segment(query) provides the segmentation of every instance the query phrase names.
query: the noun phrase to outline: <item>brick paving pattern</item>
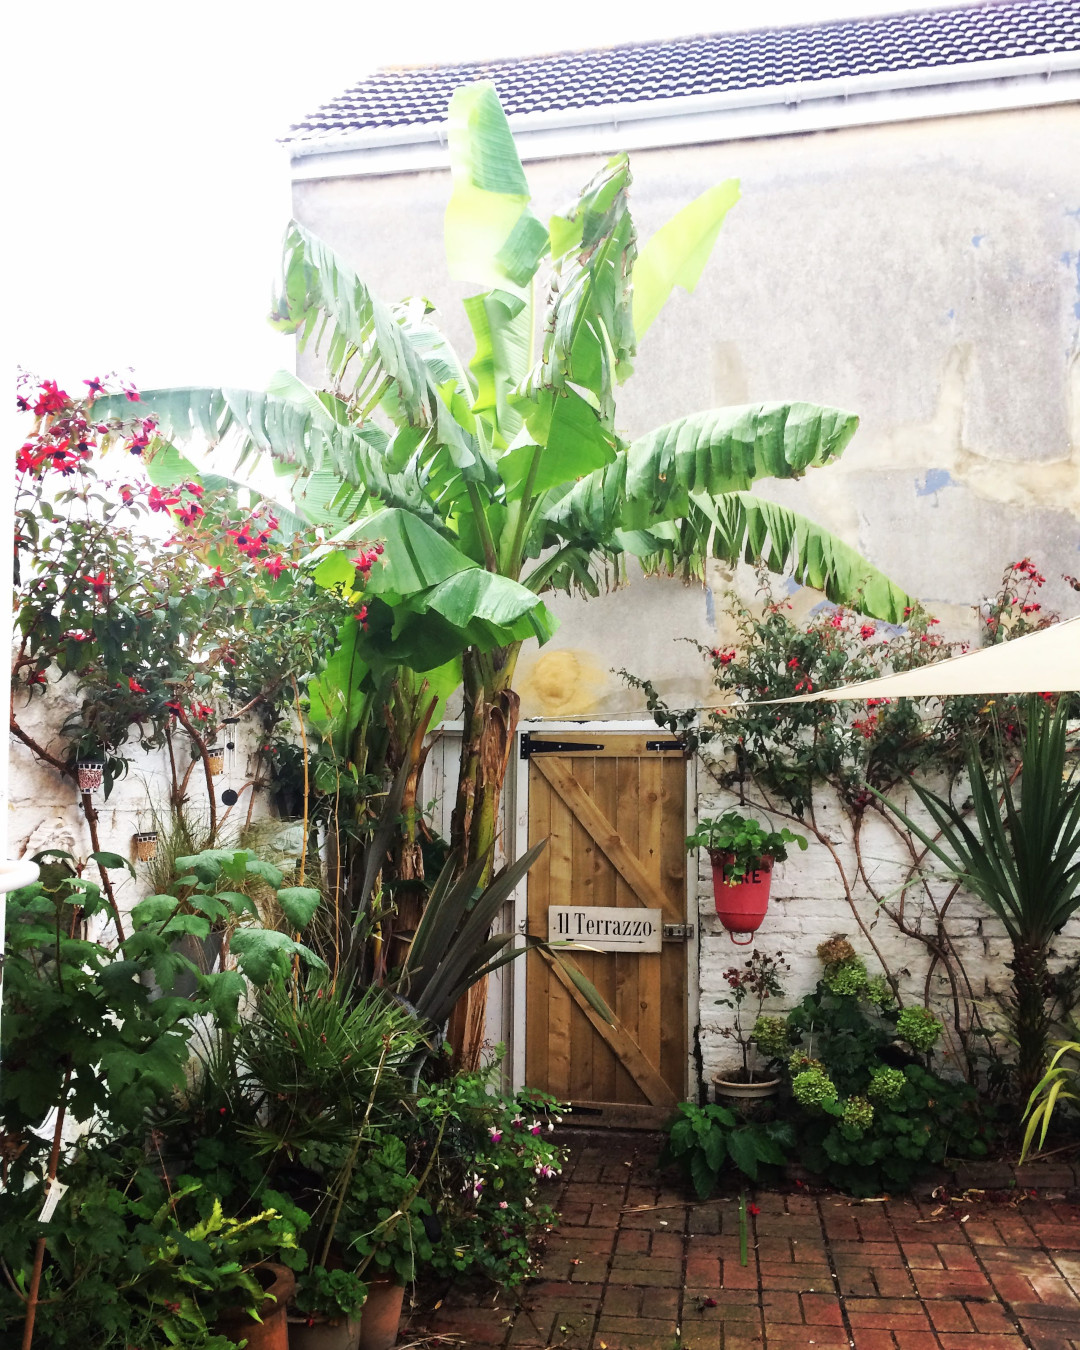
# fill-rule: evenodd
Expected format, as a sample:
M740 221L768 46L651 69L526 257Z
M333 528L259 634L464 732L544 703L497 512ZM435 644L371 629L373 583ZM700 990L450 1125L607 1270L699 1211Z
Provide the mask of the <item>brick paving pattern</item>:
M1080 1350L1080 1206L1048 1188L1037 1197L1001 1202L974 1197L960 1204L908 1198L859 1203L837 1194L761 1191L752 1197L761 1212L750 1219L748 1265L740 1264L737 1196L699 1204L657 1172L655 1136L592 1133L575 1140L556 1203L562 1223L549 1237L537 1278L521 1289L497 1294L453 1287L437 1310L414 1317L407 1339L430 1335L448 1345L581 1350L946 1350Z

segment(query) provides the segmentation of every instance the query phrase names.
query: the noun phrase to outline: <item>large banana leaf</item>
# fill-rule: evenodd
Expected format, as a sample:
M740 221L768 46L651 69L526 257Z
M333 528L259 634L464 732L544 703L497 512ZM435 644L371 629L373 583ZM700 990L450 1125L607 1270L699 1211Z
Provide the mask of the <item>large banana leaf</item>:
M470 281L517 296L519 309L527 298L529 285L548 246L548 232L528 208L531 195L504 112L490 80L459 87L451 98L448 113L448 138L453 191L445 216L445 244L450 275L458 280Z
M647 529L654 522L685 517L696 493L712 497L749 488L758 477L797 478L808 468L823 465L841 454L857 428L858 417L842 410L803 403L774 403L725 408L693 414L666 425L635 441L609 465L586 476L552 506L546 518L564 537L608 538L614 529Z
M726 215L739 199L739 184L737 180L728 180L708 190L685 207L655 233L640 250L633 272L633 319L636 338L639 342L657 316L677 284L690 293L694 290L709 258Z

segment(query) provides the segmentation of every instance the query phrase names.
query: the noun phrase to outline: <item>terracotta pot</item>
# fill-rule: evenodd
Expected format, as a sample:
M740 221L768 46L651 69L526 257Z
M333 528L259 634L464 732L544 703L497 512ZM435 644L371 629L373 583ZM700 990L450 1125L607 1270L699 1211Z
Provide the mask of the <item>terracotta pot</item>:
M360 1316L340 1319L327 1319L317 1316L309 1323L308 1319L299 1314L294 1314L289 1320L289 1350L357 1350L360 1344L361 1325Z
M147 831L134 834L134 855L136 861L150 861L156 856L158 839L158 831Z
M214 1329L218 1333L237 1341L246 1339L246 1350L289 1350L289 1330L287 1320L287 1303L295 1291L296 1277L291 1270L275 1263L266 1263L254 1269L253 1273L263 1286L266 1296L257 1310L262 1321L255 1321L243 1307L227 1308L219 1317Z
M391 1350L397 1340L405 1286L393 1284L388 1280L376 1279L369 1282L367 1299L362 1309L359 1345L359 1350Z
M103 781L104 762L97 760L87 760L78 760L76 766L77 776L80 793L88 795L100 789Z
M222 773L224 766L224 752L222 748L218 747L212 747L207 749L207 758L209 765L211 776L218 776Z
M773 857L764 857L756 870L747 872L743 879L733 884L724 879L734 860L733 854L709 849L712 864L716 912L724 926L728 929L735 945L749 945L753 939L753 933L760 927L767 910L772 879ZM739 941L738 934L746 934L746 941Z

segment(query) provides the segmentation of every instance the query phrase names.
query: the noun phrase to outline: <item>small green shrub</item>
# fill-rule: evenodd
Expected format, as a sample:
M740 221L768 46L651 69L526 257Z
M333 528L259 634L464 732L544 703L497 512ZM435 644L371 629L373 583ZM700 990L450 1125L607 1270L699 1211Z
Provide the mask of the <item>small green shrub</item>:
M730 1162L736 1170L756 1181L761 1165L783 1166L794 1145L794 1133L788 1122L740 1123L732 1112L718 1105L699 1106L683 1102L667 1128L667 1141L661 1154L660 1165L677 1164L692 1183L700 1199L706 1199L714 1193L725 1164Z

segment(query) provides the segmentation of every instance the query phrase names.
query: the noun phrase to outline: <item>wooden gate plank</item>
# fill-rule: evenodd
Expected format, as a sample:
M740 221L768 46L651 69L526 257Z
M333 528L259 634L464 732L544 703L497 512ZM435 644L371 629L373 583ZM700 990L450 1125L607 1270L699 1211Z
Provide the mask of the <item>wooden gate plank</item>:
M640 904L647 908L667 909L668 902L659 886L651 879L638 858L626 845L620 834L576 780L571 772L554 758L539 755L532 761L541 773L558 792L628 884Z
M556 978L631 1074L650 1104L656 1106L675 1106L677 1098L674 1092L663 1079L658 1070L644 1055L617 1018L613 1026L603 1019L580 992L562 966L551 954L541 949L541 954Z
M667 912L667 898L663 891L661 879L661 862L663 762L658 759L643 757L639 762L638 818L639 830L636 855L653 886L666 902L661 909L662 918ZM642 1051L653 1064L661 1065L661 952L640 955L639 960L639 1011L636 1040Z

